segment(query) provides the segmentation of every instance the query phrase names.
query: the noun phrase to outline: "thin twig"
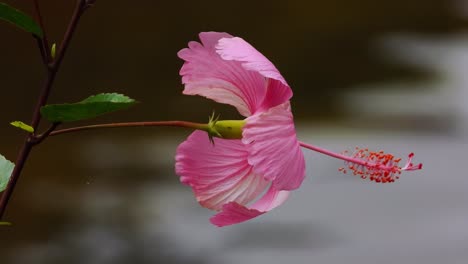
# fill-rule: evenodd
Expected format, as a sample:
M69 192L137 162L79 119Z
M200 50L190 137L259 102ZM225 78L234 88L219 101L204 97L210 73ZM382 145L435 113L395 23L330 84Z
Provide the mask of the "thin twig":
M52 125L43 133L39 135L35 136L33 141L34 145L35 145L39 144L49 136L61 123L59 122L55 122L57 123L52 123Z
M50 47L48 42L48 38L46 32L46 28L45 28L39 4L39 0L34 0L34 3L36 14L37 19L40 26L42 30L43 34L43 36L41 40L44 51L44 53L45 63L49 63L51 59L50 52Z
M43 63L46 67L47 69L48 65L48 57L46 53L46 48L44 48L44 44L42 39L39 37L35 35L32 36L36 39L38 47L39 47L41 58Z
M77 127L63 129L54 131L49 134L49 136L54 136L69 133L82 131L89 130L109 128L134 127L147 127L162 126L166 126L183 127L193 129L205 129L207 126L207 124L189 122L185 121L152 121L148 122L134 122L112 123L104 124L92 125Z
M49 68L45 84L43 89L38 100L33 116L31 126L36 129L41 119L40 108L45 105L50 94L50 90L55 79L55 77L62 62L66 51L68 47L78 24L79 20L85 9L86 5L86 0L78 0L72 17L69 26L68 26L61 45L57 53L56 59L52 62Z
M57 53L56 60L48 64L46 79L43 87L38 98L36 106L34 110L31 125L37 131L41 118L40 110L47 102L55 77L63 59L65 53L67 49L78 24L80 17L88 6L86 0L77 0L76 6L72 17L68 26L61 46ZM3 193L0 202L0 220L2 219L11 196L24 166L33 146L36 144L34 135L28 135L25 140L20 150L15 163L16 163L12 173L7 187ZM42 48L49 50L47 46ZM39 44L39 50L42 47Z

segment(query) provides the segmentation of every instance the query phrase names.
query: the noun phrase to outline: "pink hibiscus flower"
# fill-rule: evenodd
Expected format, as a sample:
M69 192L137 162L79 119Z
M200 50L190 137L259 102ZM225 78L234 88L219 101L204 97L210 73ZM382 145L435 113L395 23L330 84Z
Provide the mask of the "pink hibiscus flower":
M289 100L292 96L291 89L274 65L251 45L239 37L234 37L226 33L206 32L199 34L201 42L190 42L187 48L181 50L177 55L185 61L180 72L185 87L183 94L200 95L218 102L234 106L246 119L242 121L229 121L208 137L205 132L196 130L178 147L176 157L176 173L180 176L181 182L192 187L196 198L201 205L219 212L209 220L215 225L224 226L239 223L261 215L278 206L286 200L290 191L299 188L305 176L305 164L301 146L338 158L343 159L350 163L349 168L357 174L379 182L391 182L403 170L418 169L409 161L404 168L398 167L398 160L387 154L372 154L368 152L361 152L352 156L337 154L297 141ZM212 129L218 123L212 120L209 125ZM221 129L226 133L220 134Z
M178 147L176 158L176 173L181 176L181 181L192 187L196 197L202 206L221 212L210 219L213 224L221 226L242 222L262 214L283 203L288 195L289 191L299 187L305 176L305 165L304 158L297 140L289 100L292 96L292 91L275 66L265 57L243 39L225 33L208 32L199 34L202 43L190 42L188 48L181 50L178 54L185 62L180 72L185 88L183 94L204 96L218 102L232 105L237 108L240 114L247 117L242 130L242 139L230 139L214 138L214 145L209 140L204 131L196 131Z

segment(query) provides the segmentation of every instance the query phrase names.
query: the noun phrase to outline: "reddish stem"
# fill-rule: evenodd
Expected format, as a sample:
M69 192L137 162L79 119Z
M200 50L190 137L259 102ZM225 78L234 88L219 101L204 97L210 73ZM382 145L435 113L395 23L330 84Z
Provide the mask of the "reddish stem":
M200 129L204 130L207 128L207 124L196 123L184 121L151 121L149 122L134 122L114 123L102 124L85 126L69 128L65 129L57 130L50 133L49 136L53 136L63 134L80 131L89 130L108 128L134 127L140 127L163 126L168 126L181 127L193 129Z

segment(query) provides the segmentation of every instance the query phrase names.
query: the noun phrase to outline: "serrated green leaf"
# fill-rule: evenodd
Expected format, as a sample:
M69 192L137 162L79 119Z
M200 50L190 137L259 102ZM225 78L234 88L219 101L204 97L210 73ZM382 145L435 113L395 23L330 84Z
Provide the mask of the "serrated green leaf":
M11 23L24 30L37 36L42 38L43 34L41 27L32 18L21 11L14 8L4 3L0 3L0 19L4 20Z
M93 118L97 116L116 111L126 108L136 103L136 101L124 95L115 93L104 93L89 97L78 103L47 105L41 108L41 115L52 122L69 122Z
M33 133L34 132L34 128L28 125L21 121L12 121L14 122L9 123L13 126L17 127L30 133Z
M5 158L4 156L0 155L0 192L1 192L6 189L7 186L12 172L14 168L14 163L13 163Z

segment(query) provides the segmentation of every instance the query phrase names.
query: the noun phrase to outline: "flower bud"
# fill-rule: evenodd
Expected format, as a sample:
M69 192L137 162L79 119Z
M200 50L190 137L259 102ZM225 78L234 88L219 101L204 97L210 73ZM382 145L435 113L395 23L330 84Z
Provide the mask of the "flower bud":
M219 121L215 121L209 124L210 132L214 132L212 134L210 133L212 136L219 137L225 139L241 139L242 137L242 128L245 124L245 120L221 120Z

